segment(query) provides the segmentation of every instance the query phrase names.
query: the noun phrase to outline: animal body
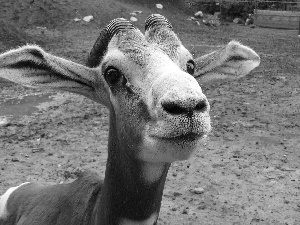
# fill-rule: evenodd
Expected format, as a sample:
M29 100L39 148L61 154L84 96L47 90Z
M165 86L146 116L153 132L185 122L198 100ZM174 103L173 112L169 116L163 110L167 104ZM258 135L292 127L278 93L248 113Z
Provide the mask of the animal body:
M104 182L100 179L97 173L89 171L83 172L73 183L52 185L35 183L26 183L10 189L0 197L0 225L122 225L137 224L152 225L157 223L166 176L171 163L175 161L188 159L195 149L201 147L201 143L210 132L209 103L199 84L218 79L236 79L247 74L260 63L260 58L253 50L234 41L219 50L195 59L183 45L175 33L169 21L161 15L154 14L148 17L145 23L145 35L128 21L123 19L114 19L102 30L91 51L86 66L53 55L34 45L28 45L0 54L0 77L34 88L47 88L72 92L83 95L107 107L110 112L109 123L108 156Z

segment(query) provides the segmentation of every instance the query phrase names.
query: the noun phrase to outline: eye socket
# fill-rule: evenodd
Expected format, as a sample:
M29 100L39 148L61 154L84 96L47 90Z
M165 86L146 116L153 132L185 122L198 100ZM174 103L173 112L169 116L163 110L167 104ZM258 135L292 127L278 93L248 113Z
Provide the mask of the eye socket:
M195 66L195 62L193 60L189 60L186 65L187 69L187 72L192 75L194 74Z
M115 85L117 82L121 79L122 75L120 72L120 71L113 67L108 67L105 72L104 77L108 84L111 86Z

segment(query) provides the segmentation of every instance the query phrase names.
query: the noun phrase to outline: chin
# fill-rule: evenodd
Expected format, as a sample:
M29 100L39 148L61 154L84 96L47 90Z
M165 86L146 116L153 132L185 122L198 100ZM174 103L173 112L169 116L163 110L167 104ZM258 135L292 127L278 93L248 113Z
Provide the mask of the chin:
M177 161L181 161L189 159L196 149L201 148L205 139L206 139L206 135L192 135L194 136L184 137L168 138L152 137L148 136L144 138L141 147L140 145L139 159L150 162L160 162L171 163Z

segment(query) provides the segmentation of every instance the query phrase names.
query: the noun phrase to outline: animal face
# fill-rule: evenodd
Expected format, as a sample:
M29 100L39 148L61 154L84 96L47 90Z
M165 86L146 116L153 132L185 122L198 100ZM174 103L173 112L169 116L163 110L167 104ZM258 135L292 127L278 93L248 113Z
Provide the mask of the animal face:
M172 162L179 159L187 159L198 145L199 140L206 136L210 130L209 104L198 83L193 77L194 67L192 56L182 45L179 39L169 26L156 25L152 23L148 28L146 38L138 29L129 29L121 31L112 37L107 48L107 53L103 56L97 67L99 79L104 79L106 89L111 112L115 117L119 137L129 146L138 144L139 151L132 153L141 160L155 162Z

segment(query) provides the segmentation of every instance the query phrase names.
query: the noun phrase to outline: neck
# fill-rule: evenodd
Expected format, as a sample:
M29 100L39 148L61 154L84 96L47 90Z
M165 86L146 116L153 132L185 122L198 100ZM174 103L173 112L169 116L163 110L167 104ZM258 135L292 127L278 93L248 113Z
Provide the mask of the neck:
M97 225L102 224L116 225L119 224L140 224L151 225L155 224L160 210L163 191L167 174L170 164L166 163L153 163L141 161L125 153L138 152L137 144L134 145L126 143L118 138L118 135L112 135L117 133L113 122L111 120L108 150L108 157L105 176L104 185L100 195L97 200L93 217L93 224Z

